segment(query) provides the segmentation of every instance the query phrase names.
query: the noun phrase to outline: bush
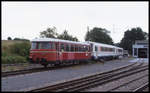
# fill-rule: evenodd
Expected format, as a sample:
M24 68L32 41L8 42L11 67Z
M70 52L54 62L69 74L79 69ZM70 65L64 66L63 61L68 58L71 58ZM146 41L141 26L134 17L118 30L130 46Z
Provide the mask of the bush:
M25 57L14 55L16 56L2 56L2 63L4 64L8 64L21 63L26 63L27 61Z
M8 55L7 53L2 51L2 56L4 56L4 57Z
M2 60L2 64L6 64L7 62L7 61L6 57L2 56L1 55Z
M24 42L22 43L17 43L11 46L11 52L15 54L17 54L21 56L29 56L30 48L30 43L28 42Z
M2 50L2 54L1 59L2 57L2 63L5 64L10 64L19 63L23 63L28 62L28 60L30 49L30 42L24 41L22 42L17 43L7 46L3 46Z
M23 63L27 62L26 58L21 56L16 56L14 60L15 63Z

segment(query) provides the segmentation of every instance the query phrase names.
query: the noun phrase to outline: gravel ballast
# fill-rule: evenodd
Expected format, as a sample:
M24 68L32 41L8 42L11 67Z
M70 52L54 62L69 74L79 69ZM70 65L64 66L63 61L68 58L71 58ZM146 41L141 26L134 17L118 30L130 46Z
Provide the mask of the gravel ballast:
M116 60L108 61L103 64L104 63L99 63L84 65L79 65L71 67L64 68L58 69L47 71L34 73L22 75L13 76L9 77L5 77L1 79L2 81L2 91L24 91L29 88L35 88L41 86L45 86L50 83L58 82L59 81L66 80L77 77L97 72L101 72L106 71L123 66L128 64L132 64L132 62L128 62L130 59L127 58L123 60Z

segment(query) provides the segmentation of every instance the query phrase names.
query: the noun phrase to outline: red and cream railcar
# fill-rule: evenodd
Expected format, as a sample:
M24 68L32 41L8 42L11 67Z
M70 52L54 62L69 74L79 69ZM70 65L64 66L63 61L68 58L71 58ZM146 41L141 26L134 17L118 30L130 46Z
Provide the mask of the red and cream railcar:
M29 59L30 57L30 62L35 63L39 63L45 66L47 66L49 64L60 64L66 62L75 62L83 60L89 60L91 57L90 48L90 44L85 43L81 42L70 41L66 40L57 39L49 38L42 38L38 39L33 39L31 42L32 45L30 50L30 54Z

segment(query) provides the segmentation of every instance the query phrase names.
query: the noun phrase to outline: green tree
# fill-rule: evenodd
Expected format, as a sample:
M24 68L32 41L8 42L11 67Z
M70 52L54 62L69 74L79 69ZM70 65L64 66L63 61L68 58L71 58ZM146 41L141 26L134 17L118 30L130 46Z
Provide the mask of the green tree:
M74 41L78 41L78 39L77 38L70 35L69 35L67 30L64 30L64 32L56 37L59 39L68 40Z
M107 34L110 33L109 31L103 28L94 27L92 30L88 31L87 32L85 37L85 41L90 41L102 43L109 44L113 44L112 38Z
M17 37L13 39L15 40L26 41L31 41L27 39L17 38Z
M87 31L85 39L85 41L92 41L90 37L90 31Z
M47 38L56 38L58 34L57 35L56 28L57 27L52 27L54 28L48 28L44 31L40 32L40 37L42 38L46 37Z
M124 36L121 41L120 44L120 45L123 49L128 50L131 55L132 53L132 46L135 42L137 40L146 40L147 39L147 35L149 35L145 32L143 32L143 30L139 27L135 27L137 28L133 28L130 30L128 30L124 32Z
M116 46L120 47L120 42L118 43L114 43L114 46Z
M12 40L12 38L10 37L8 37L7 40Z

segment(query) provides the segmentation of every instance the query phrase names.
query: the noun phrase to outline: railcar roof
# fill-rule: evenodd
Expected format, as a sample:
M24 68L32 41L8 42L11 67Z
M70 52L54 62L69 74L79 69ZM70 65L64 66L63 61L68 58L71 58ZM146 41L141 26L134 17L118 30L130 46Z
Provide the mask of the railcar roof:
M46 42L50 41L55 42L61 42L68 43L79 44L86 45L90 45L90 44L83 42L79 42L66 40L59 39L49 38L37 38L39 39L34 39L30 41L33 42Z
M124 49L116 46L115 46L107 44L94 42L88 41L85 42L89 43L93 43L93 44L102 46L115 48Z

